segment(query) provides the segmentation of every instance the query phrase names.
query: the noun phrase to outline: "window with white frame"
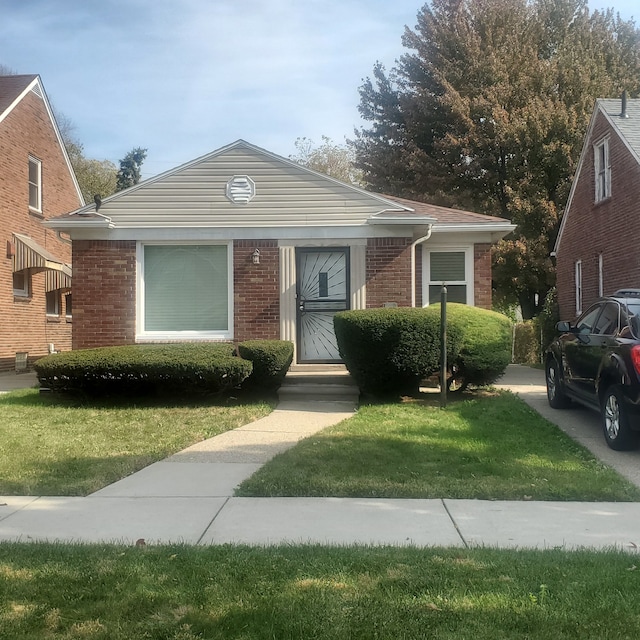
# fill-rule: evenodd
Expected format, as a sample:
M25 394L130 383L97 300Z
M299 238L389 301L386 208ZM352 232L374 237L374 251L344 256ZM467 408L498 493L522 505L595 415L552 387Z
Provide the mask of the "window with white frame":
M594 145L594 163L595 185L595 201L599 202L611 196L611 170L609 148L609 141L607 138Z
M429 304L439 303L443 282L447 288L447 301L454 302L472 304L472 248L433 250L426 252L425 261L425 279L428 289L426 298Z
M41 161L29 155L28 164L29 208L40 213L42 210L42 170Z
M598 256L598 294L600 298L604 295L604 274L603 255L601 252Z
M59 291L55 290L53 291L45 292L46 304L46 316L60 316L60 295Z
M158 338L211 338L230 339L233 333L232 314L232 248L226 244L183 244L179 245L163 244L141 244L139 250L138 319L138 337L151 339Z
M576 311L576 315L580 315L582 312L582 299L583 295L582 288L582 260L575 261L575 291Z
M14 296L21 297L28 297L30 294L30 280L29 273L26 269L21 271L15 272L13 274L13 292Z

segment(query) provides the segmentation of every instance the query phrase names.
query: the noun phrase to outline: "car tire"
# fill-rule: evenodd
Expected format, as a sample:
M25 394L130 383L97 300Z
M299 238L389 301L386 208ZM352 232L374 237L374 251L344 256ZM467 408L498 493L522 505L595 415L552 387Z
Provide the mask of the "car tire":
M614 450L620 451L633 449L638 446L638 434L630 428L629 416L624 403L622 392L618 385L613 385L605 391L602 406L602 421L604 436L609 447Z
M560 377L558 364L554 358L549 358L546 363L545 370L545 376L548 402L551 407L555 409L562 409L568 407L571 403L570 399L565 395Z

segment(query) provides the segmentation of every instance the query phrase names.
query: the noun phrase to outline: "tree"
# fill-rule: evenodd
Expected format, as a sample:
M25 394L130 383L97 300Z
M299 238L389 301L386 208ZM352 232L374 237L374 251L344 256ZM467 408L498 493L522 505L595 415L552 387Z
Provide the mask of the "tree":
M83 145L74 141L67 141L65 145L73 168L85 201L88 203L93 201L96 195L105 198L116 192L117 174L117 169L114 163L108 160L97 160L84 157Z
M141 178L141 166L146 158L147 153L147 149L135 148L126 154L124 158L120 160L120 168L117 173L117 180L116 191L121 191L131 187L139 183Z
M519 226L511 236L498 243L494 253L494 278L497 298L507 303L519 303L525 317L532 317L538 311L555 279L550 255L596 97L618 96L624 88L634 95L640 88L640 34L632 21L624 22L611 11L589 13L586 0L433 0L418 13L415 31L406 27L402 43L409 51L388 74L379 63L360 89L360 114L372 126L358 130L351 144L367 185L380 191L509 218Z
M355 154L349 146L334 143L332 139L323 135L321 144L316 147L313 141L305 137L297 138L295 142L297 154L290 156L290 159L304 166L344 182L358 185L362 185L362 172L354 167Z

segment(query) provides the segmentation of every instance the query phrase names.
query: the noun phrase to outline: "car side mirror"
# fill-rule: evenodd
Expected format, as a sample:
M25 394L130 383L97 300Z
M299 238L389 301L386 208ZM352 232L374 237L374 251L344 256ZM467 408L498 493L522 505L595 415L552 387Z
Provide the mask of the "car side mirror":
M569 322L565 321L561 321L556 324L556 330L560 333L566 333L571 332L571 326Z

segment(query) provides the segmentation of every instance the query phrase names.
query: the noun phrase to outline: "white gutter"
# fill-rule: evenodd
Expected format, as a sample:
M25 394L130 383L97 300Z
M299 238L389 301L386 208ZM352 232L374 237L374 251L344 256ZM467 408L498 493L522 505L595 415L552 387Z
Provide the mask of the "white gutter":
M415 289L416 285L416 270L415 249L417 245L422 243L426 241L431 237L432 231L432 225L430 225L427 234L421 237L414 241L411 245L411 307L415 309L416 303L416 293Z

